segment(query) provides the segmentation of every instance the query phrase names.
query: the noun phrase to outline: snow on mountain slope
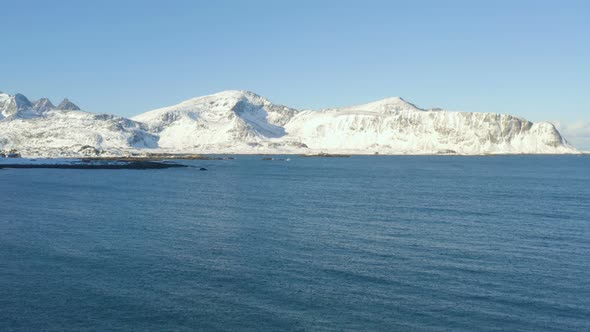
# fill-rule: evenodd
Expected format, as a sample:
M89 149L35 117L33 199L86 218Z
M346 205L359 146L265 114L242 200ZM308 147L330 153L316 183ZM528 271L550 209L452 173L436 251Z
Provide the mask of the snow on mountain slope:
M114 150L122 152L141 149L161 150L166 152L189 153L326 153L367 154L433 154L446 153L469 154L494 154L513 153L546 154L579 153L576 149L569 145L551 123L534 123L510 115L487 113L450 112L439 109L423 110L397 96L366 104L313 111L301 111L272 103L263 97L247 91L226 91L215 94L188 100L176 105L155 110L136 116L132 120L110 115L96 115L82 111L67 99L55 108L47 98L32 103L22 95L9 95L0 93L0 150L15 149L30 155L68 155L96 153L100 150Z
M298 114L285 128L289 134L300 138L309 148L324 151L379 153L389 154L442 153L479 154L500 153L572 153L576 150L568 145L551 123L534 123L508 115L488 113L472 113L437 111L422 111L413 109L397 110L383 114L369 108L360 108L352 112L345 109L336 109L318 112L308 111Z
M5 94L0 94L0 150L10 150L14 149L27 156L61 156L87 154L94 154L100 151L117 150L121 151L140 148L156 148L158 137L147 132L144 125L118 116L103 114L94 114L82 111L72 110L56 110L48 99L33 104L24 102L19 95L12 96ZM70 108L78 108L70 102L66 106Z
M34 111L38 113L42 113L50 110L55 109L55 107L48 98L42 98L34 102L32 107Z
M335 111L340 113L367 114L379 114L384 115L391 114L395 112L404 111L423 111L423 110L410 103L406 101L400 97L392 97L381 100L364 104L351 106L340 108L332 108L324 110L324 112L331 111Z
M319 111L300 111L282 106L274 105L266 99L250 92L242 91L227 91L208 96L192 99L171 107L164 108L136 116L134 120L146 123L152 132L160 136L160 147L178 151L189 149L193 151L239 153L313 153L317 152L365 154L425 154L448 153L472 154L507 153L576 153L575 149L566 142L552 124L531 122L508 115L488 113L447 112L439 109L423 110L399 97L389 98L366 104L340 108L332 108Z
M298 144L279 139L286 135L284 126L298 111L281 105L275 105L266 99L251 92L243 91L225 91L212 95L191 99L176 105L151 111L132 118L136 121L145 123L151 131L160 137L159 146L173 150L196 149L227 151L235 152L241 149L254 150L275 140L282 145Z
M10 95L0 92L0 119L8 118L17 116L24 117L30 117L38 115L38 112L35 111L31 102L22 94Z

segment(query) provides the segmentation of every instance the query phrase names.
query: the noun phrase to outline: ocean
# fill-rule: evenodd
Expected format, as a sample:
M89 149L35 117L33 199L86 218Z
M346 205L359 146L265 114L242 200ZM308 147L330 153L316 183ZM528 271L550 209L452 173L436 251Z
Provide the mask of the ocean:
M590 331L590 156L522 156L355 156L348 158L307 158L296 156L273 156L276 160L262 160L262 156L236 156L235 160L177 161L196 167L143 170L0 169L0 331L82 331L86 330L157 331L242 331L582 331Z

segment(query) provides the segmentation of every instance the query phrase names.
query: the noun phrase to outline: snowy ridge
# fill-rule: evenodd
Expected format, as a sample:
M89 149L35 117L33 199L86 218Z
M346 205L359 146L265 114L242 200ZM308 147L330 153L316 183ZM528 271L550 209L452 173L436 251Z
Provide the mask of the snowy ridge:
M78 106L66 99L56 107L46 97L32 103L25 96L0 93L0 150L17 150L27 156L70 156L94 154L122 154L141 151L179 153L315 153L380 154L551 154L578 153L559 133L553 125L547 122L535 123L509 115L490 113L450 112L439 109L423 110L397 96L366 104L313 111L301 111L281 105L274 104L267 99L248 91L226 91L215 94L191 99L172 106L154 110L129 119L105 114L97 115L79 110Z
M265 143L286 136L285 126L298 111L281 105L274 105L265 98L248 91L226 91L212 95L191 99L177 105L148 112L132 118L133 120L147 124L151 132L160 135L160 147L178 151L189 149L198 149L235 152Z
M150 148L157 148L158 137L148 132L144 125L122 117L104 114L95 114L77 110L77 106L66 99L62 106L73 110L57 109L48 99L43 98L33 104L24 102L17 99L19 95L12 96L5 94L0 94L0 150L16 150L24 156L39 157L79 156L100 154L101 151L108 154L118 154L129 149Z
M400 97L392 97L381 100L365 104L358 105L341 108L337 108L329 109L327 110L334 110L340 112L354 112L352 113L366 112L380 114L391 114L395 112L406 111L414 112L415 111L425 111L419 108Z
M354 149L387 154L414 154L418 153L433 154L441 153L478 154L503 153L571 153L576 151L568 145L551 123L540 123L536 124L508 115L485 113L471 113L436 111L423 111L419 112L397 111L390 114L334 112L307 112L302 114L287 125L288 132L302 139L311 149L333 150L342 152L352 150L350 142L354 142Z
M42 98L34 102L32 107L35 112L37 113L41 113L49 111L53 109L55 109L55 107L48 98Z

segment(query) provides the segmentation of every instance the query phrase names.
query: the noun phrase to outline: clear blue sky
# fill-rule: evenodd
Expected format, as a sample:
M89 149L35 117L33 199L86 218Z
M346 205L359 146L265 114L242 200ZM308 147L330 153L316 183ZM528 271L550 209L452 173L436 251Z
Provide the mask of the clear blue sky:
M54 1L0 0L0 90L11 93L21 92L33 99L48 95L55 102L67 96L87 110L129 116L198 96L229 89L252 90L276 102L299 108L319 108L361 103L391 96L400 96L422 107L440 107L452 110L512 113L533 120L590 121L590 1L302 1Z

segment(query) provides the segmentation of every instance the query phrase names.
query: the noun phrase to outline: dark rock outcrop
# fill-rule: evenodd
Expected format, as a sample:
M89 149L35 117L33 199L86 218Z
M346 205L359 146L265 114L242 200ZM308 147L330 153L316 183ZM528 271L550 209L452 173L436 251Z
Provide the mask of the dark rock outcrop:
M42 98L33 103L32 108L34 111L39 112L45 112L50 110L55 109L55 107L48 98Z
M57 107L58 110L80 110L80 108L75 104L68 99L66 97Z

